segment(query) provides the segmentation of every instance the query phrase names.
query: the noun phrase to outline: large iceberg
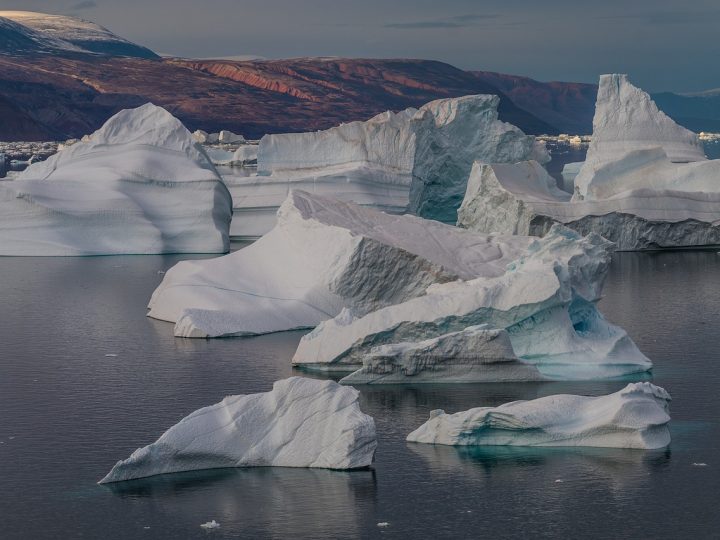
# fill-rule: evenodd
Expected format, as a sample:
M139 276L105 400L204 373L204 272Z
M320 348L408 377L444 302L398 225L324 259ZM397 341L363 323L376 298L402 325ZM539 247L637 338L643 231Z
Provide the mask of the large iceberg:
M413 442L459 446L472 445L505 446L554 446L558 447L577 446L647 449L665 448L671 441L668 427L670 395L662 388L645 382L630 384L618 392L606 396L590 397L571 395L553 395L529 401L516 401L496 407L482 407L452 414L439 410L432 411L427 422L407 436L407 440Z
M258 394L230 396L215 405L197 410L166 431L156 442L135 451L128 459L118 462L99 483L109 483L169 473L216 468L277 466L340 469L364 468L371 465L377 444L374 420L360 411L357 391L330 381L322 381L298 377L293 377L274 383L272 391Z
M464 200L458 213L458 224L475 231L538 235L546 234L554 223L561 223L584 234L595 232L614 242L618 250L631 250L720 244L720 160L707 160L703 154L697 135L676 124L659 110L645 92L632 86L625 75L602 75L594 123L594 131L587 157L574 179L575 193L572 198L557 189L553 180L542 167L531 161L509 164L476 163L470 175Z
M229 227L232 214L231 197L210 160L181 122L160 107L148 104L136 109L120 111L87 140L67 147L46 161L35 163L15 179L0 186L0 255L39 255L46 256L179 253L221 253L229 250Z
M470 171L475 161L490 163L512 163L532 159L545 163L551 160L544 144L513 125L499 120L497 109L501 99L494 95L478 95L460 98L432 101L420 110L421 127L417 131L416 147L412 171L412 181L408 211L423 217L451 223L455 222L458 208L463 200Z
M610 262L610 244L597 235L582 236L557 224L544 238L536 240L500 274L477 273L476 278L436 284L427 288L426 294L370 312L363 316L344 311L336 317L323 322L301 340L293 359L294 365L310 369L347 372L362 370L347 381L364 379L373 366L362 367L368 357L381 353L376 347L397 344L402 349L410 343L437 338L481 324L507 331L515 354L523 362L535 366L543 378L559 380L610 378L645 372L652 364L638 349L624 331L605 320L595 306ZM528 379L527 369L522 378Z
M418 109L410 108L398 113L384 112L364 122L350 122L327 130L307 133L267 135L260 141L257 157L257 174L242 178L233 178L228 184L233 197L235 213L233 236L252 238L261 236L273 228L276 211L291 189L300 189L396 214L406 212L453 223L464 193L468 175L474 159L492 162L513 162L527 159L550 160L544 145L512 125L499 121L497 111L499 97L490 95L476 95L434 101Z
M315 326L340 314L346 308L357 316L422 295L430 285L474 278L479 275L491 277L504 274L506 265L523 254L533 240L525 237L500 238L479 234L409 215L398 216L300 191L292 191L279 210L277 224L272 231L250 246L219 259L183 261L170 270L151 298L149 316L175 323L175 335L186 337L211 337L260 334Z

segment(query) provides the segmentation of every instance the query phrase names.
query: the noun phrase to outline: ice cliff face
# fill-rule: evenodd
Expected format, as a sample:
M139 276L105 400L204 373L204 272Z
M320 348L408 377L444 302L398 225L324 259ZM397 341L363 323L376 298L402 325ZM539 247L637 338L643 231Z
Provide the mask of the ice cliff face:
M273 466L339 469L355 469L371 466L377 444L374 420L360 411L357 391L334 382L294 377L274 383L272 391L258 394L229 396L219 403L194 412L169 429L155 442L134 452L128 459L118 462L99 483L109 483L169 473L216 468Z
M417 342L403 342L375 347L362 359L363 367L342 379L340 383L353 385L362 384L424 383L459 383L543 380L542 376L535 366L521 361L515 355L508 333L503 330L490 328L486 325L480 325Z
M720 239L720 187L720 160L705 160L696 135L676 124L659 110L646 93L630 84L625 75L604 75L601 79L595 118L595 128L587 159L580 167L575 180L575 194L571 200L554 187L554 182L544 170L532 161L510 164L476 164L471 173L464 201L458 213L458 225L477 231L520 234L542 235L558 222L583 233L596 232L614 242L618 250L636 250L717 244Z
M554 395L529 401L516 401L496 407L483 407L448 415L442 410L432 411L429 420L408 436L407 441L446 445L533 446L579 446L648 449L664 448L671 442L668 428L670 396L664 389L645 382L630 384L616 393L598 397L589 397L570 395Z
M498 120L499 97L489 95L478 95L434 101L422 107L416 115L417 127L417 137L408 210L416 215L445 222L455 222L457 210L465 193L469 174L475 160L490 163L511 163L531 159L546 163L550 159L544 145L512 125Z
M229 225L232 210L230 194L207 156L179 121L162 108L149 104L136 109L120 111L86 141L69 146L46 161L33 164L14 181L5 183L0 188L0 255L78 255L145 254L195 252L210 253L226 252L229 247Z
M623 330L607 322L595 307L610 260L608 243L595 234L584 238L557 225L543 239L535 241L500 274L491 275L478 273L476 278L430 286L424 295L356 317L347 312L323 322L301 340L293 359L295 365L309 369L344 371L363 369L363 359L378 352L377 347L437 338L481 324L507 331L515 354L523 362L534 365L543 377L550 379L583 379L615 377L649 370L651 363L637 348Z
M150 301L150 317L176 322L175 335L187 337L197 337L258 334L301 328L310 328L348 308L359 315L424 294L429 285L484 275L495 276L503 273L505 265L520 255L533 240L521 237L501 238L477 234L412 216L396 216L300 191L293 191L279 210L276 228L252 245L222 258L181 262L168 272Z

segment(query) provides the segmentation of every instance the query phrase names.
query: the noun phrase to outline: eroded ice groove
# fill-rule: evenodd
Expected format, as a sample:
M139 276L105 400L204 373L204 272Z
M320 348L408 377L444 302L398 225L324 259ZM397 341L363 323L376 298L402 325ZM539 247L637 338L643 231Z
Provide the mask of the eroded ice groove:
M413 214L454 223L473 161L510 162L534 158L544 162L550 159L543 145L514 126L497 120L498 96L476 95L432 101L419 109L410 108L398 113L386 112L364 122L351 122L327 130L310 133L267 135L260 142L257 158L257 175L245 178L233 177L227 182L234 201L236 215L233 225L233 236L258 237L269 231L274 223L274 213L291 189L301 189L393 213L403 213L408 206Z
M230 194L206 154L180 122L162 108L147 104L136 109L121 111L90 137L64 149L44 162L35 163L11 182L3 182L0 188L0 255L62 256L68 255L143 254L176 253L221 253L229 250L229 227L232 211Z
M498 329L491 329L483 324L418 342L404 342L379 346L373 349L362 359L364 367L340 380L342 384L443 383L462 383L543 380L542 376L535 366L520 361L515 355L507 331Z
M475 164L469 178L466 194L458 214L458 225L477 231L537 235L544 235L554 223L561 223L582 233L595 232L614 242L618 250L633 250L712 245L720 243L720 160L705 160L697 135L679 126L658 110L647 94L629 83L626 76L607 75L601 77L595 120L597 135L593 134L587 160L581 165L575 180L575 194L571 200L556 188L553 180L537 163L529 161L512 164Z
M301 340L293 359L294 365L311 369L352 372L363 368L363 359L378 346L424 341L481 324L507 331L515 354L523 362L534 365L544 378L559 380L610 378L645 372L651 368L651 364L622 329L607 322L595 307L610 260L610 244L595 234L582 238L578 233L556 225L544 238L536 240L500 274L479 276L474 279L432 285L424 295L359 316L344 311L338 317L323 322Z
M293 377L274 383L272 391L258 394L229 396L219 403L194 412L169 429L155 442L134 452L128 459L118 462L99 483L107 483L185 471L232 467L269 466L350 469L364 468L371 465L377 444L374 420L360 411L357 390L329 381Z
M175 335L187 337L210 337L257 334L301 328L312 328L348 309L357 316L422 295L429 285L479 276L501 276L508 263L520 256L534 240L524 237L500 237L479 234L409 215L398 216L294 190L279 210L277 227L254 244L230 255L210 260L183 261L168 271L150 301L150 317L176 322Z
M512 446L579 446L648 449L665 448L671 441L668 427L670 395L662 388L644 382L630 384L618 392L606 396L590 397L571 395L553 395L529 401L516 401L496 407L482 407L452 414L439 410L431 412L430 419L407 437L408 441L423 443L462 446L467 445Z

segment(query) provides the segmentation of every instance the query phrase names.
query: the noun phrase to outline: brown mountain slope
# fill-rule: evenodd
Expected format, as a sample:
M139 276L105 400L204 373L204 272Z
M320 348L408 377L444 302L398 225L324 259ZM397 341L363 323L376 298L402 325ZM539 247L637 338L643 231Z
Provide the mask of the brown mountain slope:
M476 71L472 74L485 83L496 87L507 95L515 104L556 127L564 133L581 134L591 134L597 89L597 85L593 84L557 82L540 82L526 77L490 72Z
M201 128L210 131L227 129L255 138L270 133L324 129L342 122L366 119L380 112L421 105L434 99L481 93L501 94L500 117L530 133L557 133L557 129L518 107L492 85L469 73L440 62L417 60L325 59L317 58L268 61L202 61L175 59L104 58L69 54L60 56L34 55L19 57L0 55L0 95L15 111L18 118L29 118L44 129L45 138L78 137L95 129L118 110L151 101L168 109L192 129ZM21 129L16 135L3 133L0 138L18 140L28 137Z

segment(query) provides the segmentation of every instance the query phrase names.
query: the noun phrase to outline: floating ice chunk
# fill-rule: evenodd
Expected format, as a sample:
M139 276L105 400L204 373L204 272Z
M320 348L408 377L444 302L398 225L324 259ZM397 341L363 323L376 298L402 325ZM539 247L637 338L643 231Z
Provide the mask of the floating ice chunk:
M363 360L379 346L422 341L465 330L469 326L484 324L507 331L515 354L523 362L533 364L543 377L558 380L610 378L648 371L652 364L638 349L624 331L605 320L595 307L610 261L610 244L595 234L585 237L556 225L543 239L536 240L500 274L480 272L475 279L432 285L423 295L347 320L329 319L302 338L293 358L294 365L310 369L352 372L363 368ZM517 371L526 379L528 370ZM424 345L420 344L409 350L421 350Z
M232 163L236 165L240 165L256 163L258 158L258 145L254 144L243 144L237 148L232 157Z
M169 270L151 298L149 316L176 323L175 335L185 337L209 337L258 334L302 328L311 328L349 308L356 316L424 294L430 284L504 274L506 265L526 250L533 240L520 237L501 238L473 233L413 216L395 216L299 191L292 191L282 206L274 230L252 245L227 256L209 260L184 261Z
M201 524L200 527L208 530L220 528L220 524L216 521L213 519L212 521Z
M115 482L168 473L215 468L261 466L310 467L337 469L352 469L368 467L372 462L377 444L373 419L360 411L357 391L330 381L322 381L298 377L292 377L275 383L271 392L226 397L221 403L195 411L165 432L155 443L137 450L126 460L118 462L99 483Z
M536 367L518 360L513 350L509 336L505 330L490 329L484 324L418 342L395 343L374 348L363 359L363 367L341 380L341 384L416 383L455 383L542 380L542 376Z
M241 135L239 135L227 130L222 130L218 135L218 141L223 144L234 144L241 143L245 142L245 138Z
M634 383L613 394L597 397L589 397L570 395L555 395L528 401L516 401L496 407L483 407L448 415L442 410L432 411L429 420L407 437L408 441L434 444L457 445L579 446L649 449L664 448L671 442L668 428L670 396L665 390L649 383Z
M384 528L389 526L389 522L380 522L376 524L378 525L377 526L381 528Z
M229 225L231 217L231 198L219 175L205 153L179 121L162 108L147 104L136 109L122 111L113 117L86 142L74 144L43 162L33 164L12 182L3 182L0 188L0 255L66 256L72 255L183 253L187 252L220 253L229 250Z

